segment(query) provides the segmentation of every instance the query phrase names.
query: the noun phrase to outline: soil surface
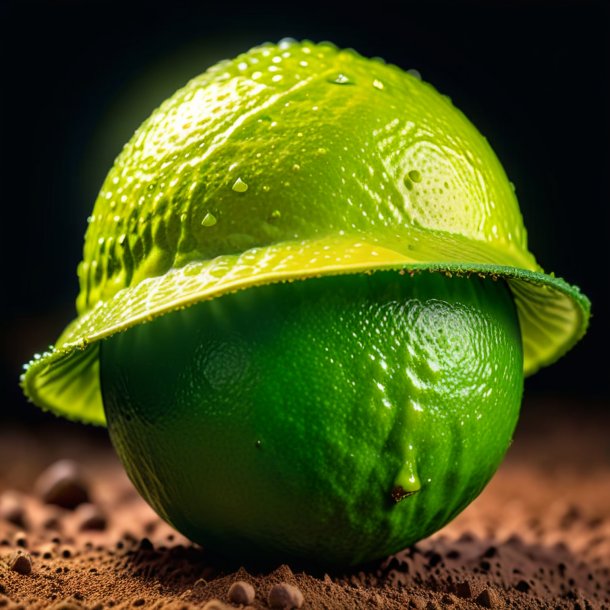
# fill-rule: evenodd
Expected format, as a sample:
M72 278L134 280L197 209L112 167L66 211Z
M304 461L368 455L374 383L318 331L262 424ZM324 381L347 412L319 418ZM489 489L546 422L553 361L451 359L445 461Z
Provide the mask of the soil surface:
M0 432L0 607L72 609L85 608L239 608L299 607L312 609L395 608L439 609L444 608L610 608L610 409L592 405L549 403L525 405L515 440L500 470L479 498L449 525L433 536L381 562L350 571L320 572L281 565L266 569L231 564L190 543L161 521L139 497L126 477L104 433L73 424L51 421L43 427L4 427Z

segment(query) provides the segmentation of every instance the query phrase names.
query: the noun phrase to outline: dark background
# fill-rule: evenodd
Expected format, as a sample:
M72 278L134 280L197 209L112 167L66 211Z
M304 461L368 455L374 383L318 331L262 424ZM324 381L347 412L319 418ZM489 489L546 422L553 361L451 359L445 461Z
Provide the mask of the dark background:
M610 3L589 1L420 2L364 2L362 6L304 2L266 3L149 3L70 1L38 3L0 1L1 123L1 251L0 380L2 419L41 424L49 419L23 399L17 382L22 363L53 341L73 315L77 291L76 266L80 259L86 221L104 177L125 141L162 100L217 60L234 55L259 43L289 37L332 41L341 46L352 47L367 56L379 56L406 69L415 68L443 93L448 94L489 140L516 186L531 248L544 268L580 286L592 300L594 316L587 337L562 360L526 381L526 398L566 397L583 409L608 404L610 387L607 349L609 344L609 197L610 101L609 97Z

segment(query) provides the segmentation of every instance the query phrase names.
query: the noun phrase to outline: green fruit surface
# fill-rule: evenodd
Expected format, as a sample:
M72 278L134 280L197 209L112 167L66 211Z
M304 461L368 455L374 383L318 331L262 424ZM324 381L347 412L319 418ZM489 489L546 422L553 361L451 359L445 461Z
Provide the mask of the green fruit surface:
M483 246L479 262L510 264L532 270L540 270L527 248L526 235L515 194L492 148L465 116L430 85L397 68L329 44L293 43L260 46L205 72L180 89L146 120L123 150L105 180L89 220L79 277L81 289L76 306L82 315L101 301L108 301L122 289L189 265L258 248L283 251L284 265L298 277L323 268L322 262L289 259L293 243L324 241L339 259L352 243L365 241L387 250L365 260L370 268L386 260L404 262L405 254L426 262L439 260L426 251L426 241L440 231ZM249 270L249 286L274 266L255 256L257 268ZM471 253L462 251L458 260L467 261Z
M448 278L440 274L401 275L395 272L377 272L270 285L230 294L158 318L103 340L100 351L102 395L111 438L133 482L146 500L167 521L191 539L225 554L264 560L307 560L327 564L351 565L390 554L438 530L477 496L495 471L509 445L518 416L523 384L523 357L518 319L511 294L505 282L478 278Z

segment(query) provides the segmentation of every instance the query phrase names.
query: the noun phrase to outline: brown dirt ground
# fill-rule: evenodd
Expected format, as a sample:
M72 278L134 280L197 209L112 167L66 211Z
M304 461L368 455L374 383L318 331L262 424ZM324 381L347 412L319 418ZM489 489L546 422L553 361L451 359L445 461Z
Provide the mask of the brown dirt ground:
M297 586L304 595L303 609L402 608L610 608L610 407L550 402L525 406L515 440L503 465L482 495L453 522L433 536L382 562L347 572L321 573L302 571L285 564L266 570L231 565L193 545L161 521L133 490L102 431L94 433L76 425L50 422L45 428L6 427L0 431L0 506L3 502L4 518L0 518L0 608L99 609L136 607L174 609L209 608L240 607L229 603L228 588L237 580L250 582L257 593L251 608L268 608L268 593L274 583L286 582ZM58 458L74 458L82 467L93 505L67 510L44 504L34 491L36 477ZM22 575L23 559L15 563L16 553L31 557L31 573ZM104 519L89 521L90 530L80 528L97 508Z

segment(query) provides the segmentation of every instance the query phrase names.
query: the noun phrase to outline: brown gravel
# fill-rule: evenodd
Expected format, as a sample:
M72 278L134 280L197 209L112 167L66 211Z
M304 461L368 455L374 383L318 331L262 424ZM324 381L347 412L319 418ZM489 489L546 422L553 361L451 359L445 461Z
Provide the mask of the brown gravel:
M228 596L229 602L236 604L249 605L255 600L255 589L250 583L243 581L235 581L228 590Z
M383 561L354 570L329 573L297 570L286 564L265 570L228 564L187 541L160 520L134 492L102 432L59 422L42 436L21 427L0 431L0 608L51 608L55 610L121 608L193 609L198 608L269 608L269 602L292 596L294 606L306 609L401 608L441 609L520 608L610 609L610 409L573 404L563 408L551 404L526 406L515 441L498 474L477 501L441 532ZM65 475L71 468L72 481L83 493L69 496L62 506L50 504L41 491L40 475L59 459L75 460L71 467L57 468Z

